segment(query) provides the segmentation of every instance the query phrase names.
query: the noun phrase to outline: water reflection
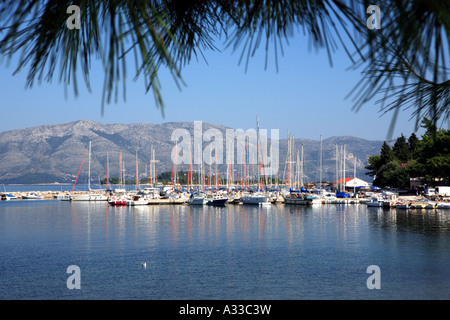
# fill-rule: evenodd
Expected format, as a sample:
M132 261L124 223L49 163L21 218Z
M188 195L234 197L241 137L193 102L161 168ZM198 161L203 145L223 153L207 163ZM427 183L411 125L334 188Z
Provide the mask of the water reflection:
M178 297L187 299L228 298L256 299L347 298L361 297L371 299L374 293L365 287L367 265L380 264L383 276L382 290L377 293L379 298L420 298L427 297L448 298L448 267L450 260L450 211L438 210L405 211L370 208L363 205L327 205L315 207L288 205L257 206L231 205L221 207L177 205L157 206L116 207L103 203L44 201L38 203L9 201L0 205L0 241L5 249L1 253L3 263L0 268L5 275L0 281L5 292L17 287L17 292L37 292L26 285L34 279L37 272L63 276L67 265L80 263L83 269L84 293L89 298L130 298L130 291L138 298L173 299ZM45 282L36 295L53 298L59 296L61 284L58 279L55 283ZM24 260L35 269L28 274L23 270ZM146 273L142 272L141 264L147 262ZM64 290L63 294L69 295L73 293Z
M437 236L450 235L450 210L431 210L427 209L403 210L380 208L368 208L370 220L372 225L393 231L394 230L400 232L410 232L423 234L429 236Z
M102 203L79 203L70 204L71 226L74 232L84 232L90 240L91 233L101 231L106 238L115 237L122 239L133 237L139 240L145 241L147 245L165 244L171 246L213 245L224 244L233 246L300 245L306 242L321 245L333 239L343 245L363 245L363 239L370 232L369 228L380 228L391 232L410 232L419 233L429 236L441 236L450 234L450 212L439 210L415 210L405 211L381 208L371 208L361 205L344 205L311 207L288 205L259 206L229 205L221 207L176 205L158 206L115 207Z

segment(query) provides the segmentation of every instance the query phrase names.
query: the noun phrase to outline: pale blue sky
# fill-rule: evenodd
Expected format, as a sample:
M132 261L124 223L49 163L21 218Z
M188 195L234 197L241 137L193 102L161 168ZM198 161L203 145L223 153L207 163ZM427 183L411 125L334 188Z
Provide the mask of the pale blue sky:
M279 129L281 138L286 137L288 130L297 138L319 139L321 134L324 138L341 135L352 135L371 140L385 140L391 119L391 113L381 117L378 106L372 101L357 113L352 110L352 100L344 99L360 79L360 71L346 71L351 62L342 48L333 55L334 66L330 67L325 48L319 52L308 50L307 39L302 36L297 36L290 40L290 45L284 47L284 56L279 55L279 72L276 72L273 50L269 50L269 62L267 70L264 69L265 51L263 46L251 60L247 73L244 64L238 66L240 51L234 52L218 43L223 52L205 51L208 64L200 57L193 61L181 71L186 84L180 92L168 72L162 68L160 75L165 106L165 119L156 107L152 93L146 94L142 81L132 82L133 74L128 75L127 86L127 100L106 105L105 114L101 115L103 76L100 63L95 64L91 76L93 92L85 91L83 80L79 76L80 94L76 99L70 86L67 99L64 93L64 85L55 80L50 84L45 82L25 91L26 69L13 77L15 63L8 67L4 63L0 65L1 108L0 131L4 131L46 124L64 123L84 119L107 123L133 123L146 122L153 123L187 121L203 121L246 130L256 127L256 115L260 116L260 127L266 129ZM414 130L414 120L409 121L410 109L400 113L393 137L398 137L402 132L407 138ZM133 71L133 65L129 65L129 72Z

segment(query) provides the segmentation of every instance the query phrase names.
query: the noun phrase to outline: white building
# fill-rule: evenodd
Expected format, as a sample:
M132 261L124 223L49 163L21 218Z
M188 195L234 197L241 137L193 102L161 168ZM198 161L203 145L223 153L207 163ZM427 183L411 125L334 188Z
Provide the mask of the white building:
M358 178L345 178L345 189L364 188L369 188L370 186L370 184ZM342 186L343 182L344 184L344 179L340 179L334 182L333 181L333 186L336 190L337 189Z

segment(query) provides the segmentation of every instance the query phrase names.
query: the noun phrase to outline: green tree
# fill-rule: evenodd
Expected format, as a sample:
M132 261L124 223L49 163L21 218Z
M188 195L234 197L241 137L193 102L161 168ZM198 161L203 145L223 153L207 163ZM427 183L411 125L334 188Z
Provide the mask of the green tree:
M402 188L409 187L409 176L408 172L406 168L400 166L400 162L397 160L393 160L382 166L380 170L380 182L381 186L388 186L398 188Z
M438 129L431 120L425 118L422 123L422 127L426 129L426 131L422 137L419 149L419 161L423 164L423 168L427 175L429 183L433 183L432 178L444 179L447 183L450 179L450 172L449 168L450 158L450 130Z
M412 159L416 159L417 155L417 149L419 144L419 140L414 132L413 132L408 139L409 158Z
M381 147L380 160L381 164L384 165L394 160L395 159L395 155L392 149L387 143L386 140Z
M401 137L397 138L397 139L392 149L393 152L395 156L399 161L403 162L407 162L409 158L409 147L405 137L404 137L402 133Z
M378 174L381 167L382 166L381 159L380 155L373 155L368 157L368 164L366 167L367 171L368 170L370 171L366 173L372 177L376 177L377 173Z

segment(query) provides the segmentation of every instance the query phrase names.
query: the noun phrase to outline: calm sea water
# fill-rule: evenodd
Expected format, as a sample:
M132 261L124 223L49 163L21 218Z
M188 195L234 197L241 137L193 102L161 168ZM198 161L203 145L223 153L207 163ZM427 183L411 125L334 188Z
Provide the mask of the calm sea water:
M240 205L228 205L224 207L191 207L186 205L131 207L113 207L103 203L76 203L54 200L14 200L0 202L0 299L240 299L442 299L450 299L450 211L418 211L404 212L367 207L363 205L328 205L313 207L278 205L257 207ZM379 265L381 288L369 290L366 284L368 277L367 268L372 265ZM81 289L67 289L67 280L71 275L66 272L69 265L77 265L80 269Z

